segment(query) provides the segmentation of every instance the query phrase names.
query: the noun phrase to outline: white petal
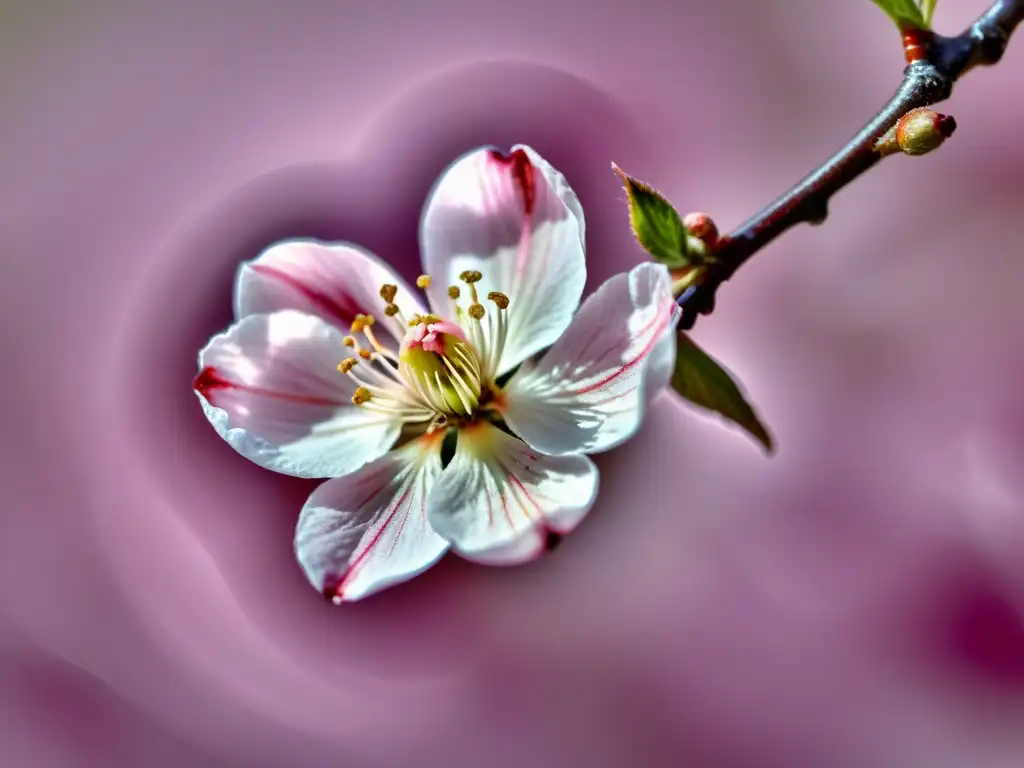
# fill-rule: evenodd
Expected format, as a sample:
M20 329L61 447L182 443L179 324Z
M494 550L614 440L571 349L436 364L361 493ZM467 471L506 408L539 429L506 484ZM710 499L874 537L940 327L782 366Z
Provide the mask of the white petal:
M563 175L552 166L531 147L524 145L517 145L517 149L522 149L536 168L540 170L551 187L577 220L580 241L585 245L585 219L581 204L576 193L572 189Z
M400 421L351 404L355 383L336 369L339 362L350 354L340 330L311 315L292 310L265 315L249 315L212 339L199 354L199 372L192 385L210 422L234 449L259 465L278 472L303 477L334 477L350 472L388 451L402 429Z
M519 145L507 156L495 149L481 148L460 158L441 176L426 205L421 230L421 245L425 270L434 277L427 294L436 313L451 317L453 313L447 287L460 284L457 276L465 270L479 270L484 278L477 285L482 300L492 290L509 296L508 337L498 369L501 374L550 344L567 328L581 296L586 277L583 237L584 222L577 198L563 178L533 151ZM488 313L496 310L487 301Z
M450 541L454 550L468 559L489 564L512 564L536 558L577 525L591 508L597 492L598 472L592 462L584 456L547 456L536 453L522 441L484 421L460 431L456 453L429 498L429 520L434 530Z
M647 401L669 382L675 358L675 321L679 310L672 297L670 280L666 267L645 262L627 273L612 277L584 302L568 330L532 369L519 371L507 387L502 410L509 427L537 450L552 454L605 451L629 438L640 426Z
M309 240L290 240L273 245L253 260L242 265L237 275L234 296L236 320L254 314L264 314L286 309L298 309L317 316L346 331L357 314L372 314L382 321L385 304L379 293L383 284L396 284L399 290L395 302L407 317L426 311L417 293L376 256L354 245L340 243L332 244ZM395 337L391 323L378 323Z
M295 549L298 560L312 585L336 602L357 600L392 585L409 579L433 565L448 548L447 542L433 531L427 520L427 496L441 473L440 438L429 438L409 444L378 459L352 474L324 482L308 499L302 510L296 530Z

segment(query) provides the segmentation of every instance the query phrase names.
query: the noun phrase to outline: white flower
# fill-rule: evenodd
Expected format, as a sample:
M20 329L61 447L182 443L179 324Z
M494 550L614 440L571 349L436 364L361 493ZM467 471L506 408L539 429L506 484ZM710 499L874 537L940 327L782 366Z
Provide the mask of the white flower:
M235 323L201 350L194 388L209 421L235 450L265 468L300 477L331 478L312 494L301 511L294 542L298 559L311 583L336 602L358 599L424 571L450 549L473 561L505 565L532 559L579 523L595 501L598 471L584 454L607 450L633 435L641 422L646 401L668 381L674 359L676 309L666 268L648 262L608 280L580 306L585 277L583 211L567 180L530 148L519 146L508 155L482 148L461 157L443 174L427 202L420 232L427 303L376 257L351 245L294 240L274 245L240 269L235 288ZM458 433L456 446L447 467L442 463L442 443L450 432Z

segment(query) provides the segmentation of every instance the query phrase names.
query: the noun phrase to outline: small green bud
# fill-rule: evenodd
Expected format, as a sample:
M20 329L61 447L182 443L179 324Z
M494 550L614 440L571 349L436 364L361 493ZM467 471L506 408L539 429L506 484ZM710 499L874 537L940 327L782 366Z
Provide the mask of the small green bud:
M875 150L884 157L899 152L914 156L926 154L938 148L956 130L956 120L951 116L944 115L927 108L917 108L903 115L894 127L879 139L875 146Z

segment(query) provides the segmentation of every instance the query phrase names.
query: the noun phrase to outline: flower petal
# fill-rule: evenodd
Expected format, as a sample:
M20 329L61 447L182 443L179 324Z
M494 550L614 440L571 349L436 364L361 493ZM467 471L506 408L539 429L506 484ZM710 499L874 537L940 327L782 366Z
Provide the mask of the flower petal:
M223 438L242 455L270 470L302 477L334 477L350 472L385 453L399 436L401 420L351 404L355 383L336 369L339 362L350 354L340 330L315 317L293 309L266 315L249 315L212 339L199 354L199 373L192 384L207 417Z
M562 201L577 220L580 241L585 245L585 220L582 206L576 194L572 189L563 175L558 171L531 147L524 145L518 145L513 149L522 149L535 167L540 170L552 189Z
M507 318L508 336L497 372L504 373L531 355L550 345L566 329L578 305L586 277L583 236L584 228L582 209L565 179L529 148L516 146L509 156L490 148L479 149L460 158L441 177L427 202L421 230L421 246L425 270L434 277L427 294L437 314L453 316L447 287L459 284L458 276L465 270L479 271L484 277L476 286L482 298L492 291L504 293L510 300Z
M538 450L555 455L608 450L626 440L639 428L647 401L669 382L675 357L674 323L679 310L672 297L670 280L666 267L646 262L626 273L613 276L585 301L567 331L532 369L519 371L508 385L503 404L503 415L513 431Z
M536 453L522 441L485 421L460 431L455 455L428 499L429 520L434 530L451 542L454 550L468 559L489 564L512 564L534 559L578 525L592 506L597 493L598 473L592 462L584 456L545 456Z
M433 437L415 441L376 460L350 475L325 482L309 498L303 508L296 529L295 550L299 562L312 585L337 602L358 600L392 585L409 579L433 565L448 548L447 542L433 531L427 520L427 495L441 473L440 439Z
M345 331L349 329L354 317L359 314L373 314L381 318L385 303L380 294L381 285L392 284L399 286L395 302L407 317L426 311L418 295L380 259L355 245L341 243L330 244L311 240L290 240L273 245L253 260L242 265L237 274L234 299L236 320L255 314L264 314L286 309L296 309L318 316ZM391 323L380 323L393 336L397 336Z

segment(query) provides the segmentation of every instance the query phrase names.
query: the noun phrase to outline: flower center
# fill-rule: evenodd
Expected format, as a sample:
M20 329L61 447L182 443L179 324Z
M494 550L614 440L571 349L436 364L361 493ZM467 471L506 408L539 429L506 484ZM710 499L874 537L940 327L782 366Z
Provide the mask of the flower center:
M483 277L477 271L464 271L459 279L468 286L471 302L465 310L459 304L460 286L449 286L448 294L461 325L433 315L417 315L407 321L394 301L398 290L396 285L383 285L380 294L385 303L384 314L402 340L398 355L380 344L373 332L374 318L369 315L358 315L345 342L357 355L342 362L338 369L359 383L352 401L361 406L394 414L406 421L431 421L438 427L448 423L449 417L470 418L489 397L507 333L505 314L510 300L503 294L493 291L486 296L496 307L489 315L480 301L476 285ZM363 333L370 345L368 349L360 345L354 334ZM424 275L417 280L417 287L427 288L431 277Z
M431 316L419 318L406 334L399 353L400 370L415 390L440 413L470 416L479 403L483 386L483 369L481 360L460 326Z

